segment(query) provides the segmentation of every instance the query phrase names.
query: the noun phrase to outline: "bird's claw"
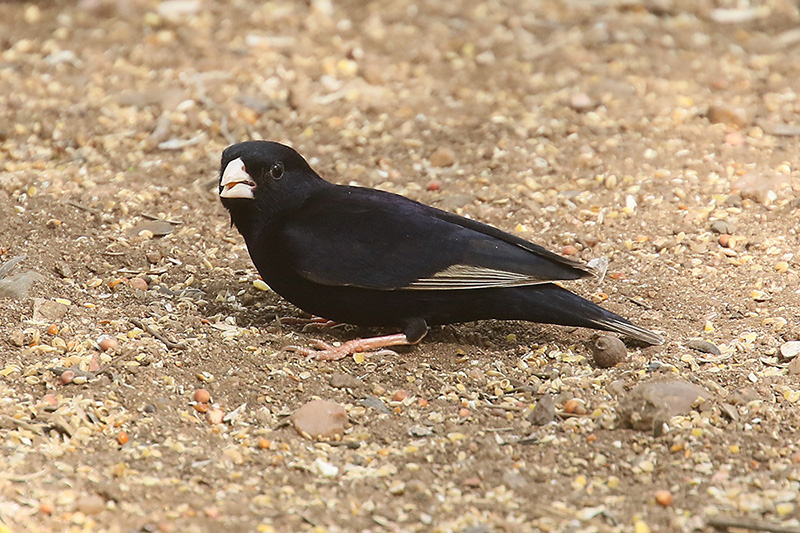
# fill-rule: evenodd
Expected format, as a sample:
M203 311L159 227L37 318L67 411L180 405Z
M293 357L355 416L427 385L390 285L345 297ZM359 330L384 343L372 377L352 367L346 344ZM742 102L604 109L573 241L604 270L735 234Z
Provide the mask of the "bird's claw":
M309 328L317 327L320 328L333 328L341 325L341 323L315 316L310 318L290 317L279 317L278 319L279 323L287 325L301 325L303 326L302 330L305 331Z
M294 352L306 357L308 360L325 361L336 361L357 353L367 353L381 357L384 356L399 356L395 351L387 349L383 349L372 351L364 349L364 342L361 338L348 341L338 346L333 346L320 340L315 339L312 343L314 348L294 345L286 346L283 350Z
M347 342L338 347L333 346L320 340L311 341L314 348L294 345L286 346L283 350L294 352L306 357L308 360L327 361L335 361L347 357L351 353L348 351Z

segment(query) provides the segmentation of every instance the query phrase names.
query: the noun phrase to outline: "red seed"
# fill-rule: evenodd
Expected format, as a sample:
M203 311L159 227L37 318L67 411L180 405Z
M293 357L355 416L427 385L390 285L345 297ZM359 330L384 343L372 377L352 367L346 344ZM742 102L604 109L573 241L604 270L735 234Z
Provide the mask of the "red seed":
M672 505L674 499L672 495L669 491L665 490L659 490L655 492L655 499L657 503L664 507L668 507Z
M561 253L562 255L569 256L577 254L578 250L575 246L571 245L567 245L562 248Z
M399 389L394 395L392 399L394 401L402 401L409 397L409 393L405 390L403 389Z
M113 337L109 335L104 334L99 337L97 341L99 348L103 351L107 351L116 347L117 345L117 340Z
M574 398L569 400L565 403L564 408L565 412L570 414L575 413L578 408L580 405L580 401Z
M731 132L725 136L725 143L734 146L738 146L744 144L744 138L742 134L738 132Z
M211 400L210 393L206 389L200 388L195 391L194 395L194 399L196 402L207 403Z
M55 395L51 394L45 394L42 398L42 402L52 407L56 407L58 405L58 401Z

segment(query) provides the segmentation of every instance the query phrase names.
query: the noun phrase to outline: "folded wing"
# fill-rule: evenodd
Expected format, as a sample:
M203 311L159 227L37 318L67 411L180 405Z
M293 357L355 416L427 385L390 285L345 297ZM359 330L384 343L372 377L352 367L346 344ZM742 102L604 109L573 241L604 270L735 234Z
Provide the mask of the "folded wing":
M335 194L326 194L324 198L310 200L306 205L284 221L279 240L287 258L292 258L294 269L305 278L324 285L349 286L382 290L458 290L520 286L574 279L596 274L592 267L561 257L541 247L492 227L385 192L353 187L337 187Z

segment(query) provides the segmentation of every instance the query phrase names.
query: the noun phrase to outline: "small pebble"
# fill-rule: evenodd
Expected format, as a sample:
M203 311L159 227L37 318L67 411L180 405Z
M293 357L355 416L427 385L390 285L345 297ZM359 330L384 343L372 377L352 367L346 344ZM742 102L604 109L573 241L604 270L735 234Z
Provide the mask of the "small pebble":
M616 337L609 335L601 335L596 338L592 344L592 351L594 360L596 365L601 368L610 368L624 361L627 357L627 349L622 341Z
M754 389L750 387L743 387L735 390L728 395L727 400L734 405L744 405L754 401L762 399L760 394Z
M220 409L216 408L212 408L207 412L206 416L207 420L210 424L215 425L222 423L224 416L224 412Z
M704 340L698 339L694 339L687 341L685 345L689 348L699 351L699 352L711 354L716 356L720 356L721 352L717 346L710 342Z
M137 277L130 280L128 284L132 289L141 291L145 291L149 288L146 280L140 277Z
M40 298L35 298L33 304L33 321L50 321L54 322L59 321L65 317L68 311L68 306L58 302Z
M94 494L93 494L80 497L77 502L77 510L87 515L92 515L97 514L104 510L105 506L105 501L101 496Z
M344 408L336 402L325 400L312 400L298 409L291 415L290 419L296 430L302 436L314 439L332 439L339 438L343 435L347 420L347 414Z
M574 93L570 98L569 106L573 109L579 112L584 112L592 109L597 106L594 101L590 96L585 93Z
M417 438L429 436L433 433L432 429L426 426L413 426L408 428L407 432L409 436Z
M553 399L551 395L545 393L538 401L535 407L527 417L527 420L533 424L539 426L547 424L553 421L555 417L555 407Z
M734 107L723 104L721 105L714 105L709 107L707 115L708 118L711 123L718 123L729 124L743 129L749 122L747 111L741 108Z
M310 470L315 473L324 477L333 477L337 476L339 472L339 468L335 465L329 462L325 461L321 458L317 458L312 464Z
M632 428L646 431L651 430L658 430L662 423L674 416L688 413L699 398L708 399L711 395L704 389L691 383L678 379L657 379L648 382L642 383L633 388L620 402L618 413L623 424Z
M455 164L455 153L452 149L446 148L438 148L431 154L429 159L432 166L437 167L448 167Z
M476 476L472 476L474 477L469 477L464 480L463 484L468 487L475 488L479 487L481 484L481 479Z
M331 387L341 389L355 389L363 387L364 383L361 380L350 374L341 372L335 372L331 375L329 383L330 383Z
M712 231L718 234L727 234L729 235L735 233L737 227L732 223L725 220L716 220L711 223L710 228Z
M796 375L800 374L800 357L794 357L790 362L788 366L787 370L790 375Z
M150 264L155 264L159 262L162 258L162 256L160 252L156 250L150 250L145 253L145 256L147 260Z
M14 346L21 347L25 345L24 332L21 330L13 330L9 336L9 342Z

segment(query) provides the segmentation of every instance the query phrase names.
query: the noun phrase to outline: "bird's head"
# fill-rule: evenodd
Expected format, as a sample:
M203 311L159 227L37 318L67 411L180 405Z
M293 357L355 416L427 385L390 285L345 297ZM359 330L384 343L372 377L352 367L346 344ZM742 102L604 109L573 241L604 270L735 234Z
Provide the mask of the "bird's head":
M294 149L278 143L267 141L249 141L231 145L223 151L221 163L219 186L219 196L224 206L230 211L232 220L240 230L244 230L243 224L255 217L263 223L280 213L299 208L314 188L326 183L313 171L305 160Z

